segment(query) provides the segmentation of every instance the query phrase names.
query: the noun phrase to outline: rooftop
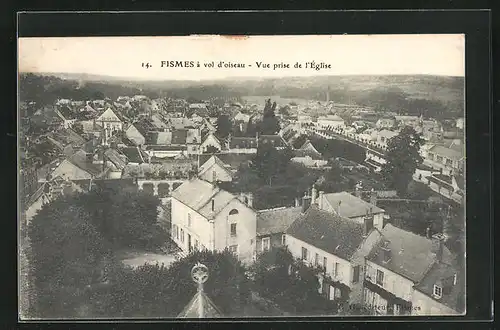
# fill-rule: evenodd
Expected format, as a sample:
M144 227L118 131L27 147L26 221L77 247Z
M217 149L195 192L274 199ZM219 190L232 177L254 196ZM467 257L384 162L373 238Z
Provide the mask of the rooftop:
M437 154L441 156L455 160L459 160L463 158L463 149L462 152L452 149L437 145L436 145L429 149L429 153L430 152Z
M382 213L386 211L353 195L346 192L340 192L338 193L334 193L324 194L324 198L326 201L333 209L338 210L339 215L343 217L350 218L358 217L366 215L367 213L372 214Z
M269 235L277 233L284 233L289 226L297 219L301 212L302 207L288 207L282 208L268 210L264 210L258 211L257 216L257 235L261 236L265 235Z
M181 313L176 317L181 318L218 318L222 317L222 313L214 303L207 295L204 291L198 290L189 303L185 307ZM200 315L200 304L202 307L202 315Z
M432 252L433 241L423 236L417 235L411 232L403 230L388 223L381 231L383 239L372 250L367 256L367 260L371 261L411 280L416 283L422 280L424 276L437 259ZM388 263L383 261L382 243L386 241L391 252L391 258ZM451 252L443 245L443 260L447 261L451 260Z
M342 218L332 213L321 210L314 203L304 214L300 215L298 219L293 222L286 232L287 234L327 252L347 260L351 258L364 239L363 234L363 224L348 219Z

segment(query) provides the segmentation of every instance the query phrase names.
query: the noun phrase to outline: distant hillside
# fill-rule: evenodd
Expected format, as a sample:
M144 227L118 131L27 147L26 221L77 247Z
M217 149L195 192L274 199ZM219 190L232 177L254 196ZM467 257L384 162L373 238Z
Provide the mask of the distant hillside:
M120 95L145 94L152 97L169 96L201 100L212 98L230 98L246 96L277 95L283 98L294 98L325 101L328 89L332 101L340 103L354 103L373 107L381 111L388 110L403 113L422 114L433 117L454 117L463 115L464 103L464 77L415 75L362 76L362 75L271 78L264 79L254 78L236 78L207 81L151 81L82 74L49 73L51 74L29 74L33 82L36 75L40 81L50 81L49 98L69 98L74 94L79 97L92 98L96 95L109 97L113 99ZM24 73L21 77L21 95L27 97L42 92L46 93L47 89L26 91L28 80L23 80L28 75ZM77 86L81 91L73 93L67 90L74 90Z

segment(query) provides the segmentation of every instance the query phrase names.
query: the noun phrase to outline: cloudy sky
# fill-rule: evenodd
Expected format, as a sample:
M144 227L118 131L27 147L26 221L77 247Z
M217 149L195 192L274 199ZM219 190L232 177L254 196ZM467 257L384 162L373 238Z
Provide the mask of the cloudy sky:
M19 51L19 71L24 72L65 73L81 73L128 78L155 80L196 80L217 79L231 77L267 77L368 74L423 74L457 76L464 76L465 68L465 35L454 35L347 35L325 36L262 36L240 37L205 36L165 37L83 37L61 38L22 38L18 39ZM287 63L293 66L297 62L304 64L312 61L331 65L331 69L322 69L318 71L308 68L273 69L274 64ZM200 67L188 68L161 67L161 61L190 61L199 62ZM219 61L244 64L246 68L217 68ZM270 63L271 69L257 68L256 62ZM215 68L205 68L204 63L215 62ZM141 63L148 63L152 65L149 69L143 68Z

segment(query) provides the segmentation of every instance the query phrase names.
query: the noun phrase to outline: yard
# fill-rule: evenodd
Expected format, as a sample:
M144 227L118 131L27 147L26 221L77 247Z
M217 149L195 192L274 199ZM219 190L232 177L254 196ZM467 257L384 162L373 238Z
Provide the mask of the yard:
M121 260L124 265L130 266L134 268L141 266L145 264L156 264L163 265L167 267L175 261L177 257L177 251L171 251L168 253L158 253L150 251L141 250L133 249L123 249L116 253L117 257Z

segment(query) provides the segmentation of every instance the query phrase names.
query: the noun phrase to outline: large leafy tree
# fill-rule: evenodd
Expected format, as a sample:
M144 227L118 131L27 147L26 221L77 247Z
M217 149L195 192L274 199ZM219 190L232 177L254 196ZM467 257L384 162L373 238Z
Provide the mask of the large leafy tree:
M90 221L90 214L83 207L72 204L68 198L63 198L44 206L32 220L28 229L31 246L28 257L32 271L32 278L36 293L37 301L35 313L44 317L65 317L77 315L77 309L83 288L96 280L102 260L109 254L109 247L97 229Z
M423 159L419 152L421 146L424 142L420 134L418 134L411 126L405 126L398 135L389 140L388 145L388 149L386 158L387 162L383 167L381 173L387 184L398 192L398 194L403 195L406 193L408 185L411 181L414 173L418 165L422 163Z
M276 106L277 106L276 102L271 103L271 99L267 99L265 105L262 122L259 125L259 133L265 135L273 135L280 131L280 126L279 121L275 114Z
M245 275L245 267L236 258L233 254L228 251L219 252L205 251L195 251L186 257L173 263L167 268L160 265L145 265L136 269L125 269L118 273L110 291L108 303L105 308L106 314L121 317L176 317L190 301L196 292L197 288L191 277L190 273L193 266L199 262L207 266L209 270L209 279L204 285L204 290L222 312L227 316L239 314L248 302L250 295L249 281Z
M228 137L232 130L232 125L231 121L228 116L229 115L220 115L217 119L217 125L216 123L217 129L216 134L219 138L224 139Z
M291 151L287 149L282 150L278 150L270 144L260 144L257 150L257 153L251 162L250 167L265 184L269 185L273 185L273 179L277 177L279 173L281 173L286 170L287 165L292 157Z
M251 269L253 274L253 280L256 290L263 296L274 301L282 308L289 312L299 315L333 313L336 312L331 303L318 293L319 283L317 275L319 270L306 265L300 260L294 259L289 250L285 248L273 248L259 256Z

